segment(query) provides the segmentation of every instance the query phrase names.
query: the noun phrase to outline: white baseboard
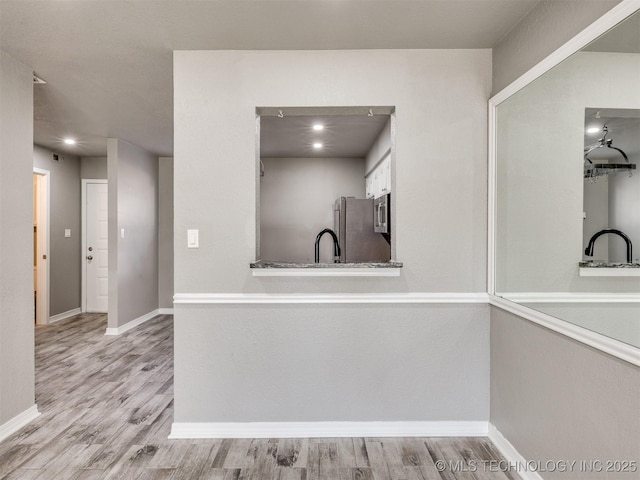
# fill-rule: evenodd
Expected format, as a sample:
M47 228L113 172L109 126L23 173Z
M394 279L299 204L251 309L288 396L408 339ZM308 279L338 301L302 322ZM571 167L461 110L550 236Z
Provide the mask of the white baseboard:
M37 404L30 407L30 408L19 414L7 422L0 426L0 441L2 441L10 436L32 421L40 415L40 413L37 408Z
M82 313L81 309L80 307L55 315L49 317L48 323L53 323L64 320L71 317L79 314Z
M169 439L220 438L307 438L330 437L462 437L488 436L488 421L445 421L387 422L380 422L251 422L235 423L231 422L213 423L173 423Z
M172 308L159 308L158 310L158 314L167 315L173 315L174 313L174 309Z
M537 464L528 462L502 434L493 424L489 423L488 428L488 438L500 452L502 454L511 470L516 472L522 480L544 480L535 470Z
M136 327L160 314L158 309L150 312L137 318L132 320L121 326L117 327L108 327L106 330L105 335L110 336L120 335L121 334Z

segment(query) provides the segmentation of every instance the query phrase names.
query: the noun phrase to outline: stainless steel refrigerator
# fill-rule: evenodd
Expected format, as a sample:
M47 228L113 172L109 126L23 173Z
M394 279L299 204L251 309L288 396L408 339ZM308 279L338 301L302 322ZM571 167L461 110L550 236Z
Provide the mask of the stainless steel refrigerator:
M334 204L334 230L337 234L341 251L340 261L344 263L361 262L386 262L390 260L391 256L389 237L374 231L374 199L357 199L353 197L340 197Z

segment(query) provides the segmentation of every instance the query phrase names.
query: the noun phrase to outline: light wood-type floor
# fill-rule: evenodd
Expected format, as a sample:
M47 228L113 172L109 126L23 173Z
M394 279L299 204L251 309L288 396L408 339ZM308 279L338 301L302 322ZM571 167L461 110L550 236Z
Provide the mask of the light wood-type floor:
M511 472L503 472L496 462L501 457L486 438L410 438L404 439L364 438L179 440L167 440L173 417L173 329L171 316L161 315L118 337L104 336L107 316L83 314L55 324L36 328L36 402L43 415L0 444L0 479L40 480L144 479L148 480L255 479L306 480L321 479L430 480L457 479L502 480L519 478ZM446 469L440 473L437 468L444 461Z

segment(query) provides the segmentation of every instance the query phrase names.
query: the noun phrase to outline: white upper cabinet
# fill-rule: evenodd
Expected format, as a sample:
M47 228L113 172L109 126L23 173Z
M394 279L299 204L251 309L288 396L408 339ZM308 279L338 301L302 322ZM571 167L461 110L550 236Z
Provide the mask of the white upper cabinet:
M366 198L377 198L391 192L391 157L388 151L387 154L384 158L365 178L366 185Z
M375 198L374 195L375 194L373 185L374 177L371 173L365 179L366 198L371 199Z
M391 192L391 171L391 120L389 120L373 144L368 153L366 159L366 171L365 178L366 198L377 198Z

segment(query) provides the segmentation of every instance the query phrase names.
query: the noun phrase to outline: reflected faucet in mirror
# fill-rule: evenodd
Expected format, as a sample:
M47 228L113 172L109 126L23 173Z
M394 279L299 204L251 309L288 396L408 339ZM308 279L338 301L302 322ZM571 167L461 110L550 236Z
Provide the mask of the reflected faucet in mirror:
M315 242L315 263L319 263L319 247L320 241L322 237L325 233L329 233L332 236L334 244L334 263L340 263L340 257L341 253L339 243L337 236L334 231L328 228L323 229L317 236Z
M626 245L626 251L627 263L632 263L632 243L629 237L621 231L616 229L603 229L593 235L589 241L587 246L585 250L585 255L589 256L593 256L595 242L601 235L608 234L614 234L620 236L625 241Z

